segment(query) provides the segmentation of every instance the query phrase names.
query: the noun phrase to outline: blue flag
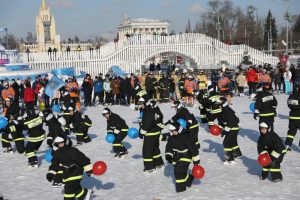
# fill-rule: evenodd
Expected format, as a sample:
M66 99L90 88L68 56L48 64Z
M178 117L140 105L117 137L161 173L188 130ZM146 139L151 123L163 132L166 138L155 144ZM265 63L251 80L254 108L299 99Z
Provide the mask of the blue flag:
M65 83L65 82L57 77L56 75L53 75L49 81L45 88L45 94L49 96L51 98L53 98L54 95L56 91L57 91L66 84Z

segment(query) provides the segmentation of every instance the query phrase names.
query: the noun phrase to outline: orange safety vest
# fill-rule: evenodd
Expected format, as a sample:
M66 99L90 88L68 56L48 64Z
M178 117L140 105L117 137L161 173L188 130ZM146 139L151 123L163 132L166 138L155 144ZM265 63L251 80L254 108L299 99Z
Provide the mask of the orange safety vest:
M75 82L69 82L68 84L67 82L66 90L70 92L70 96L73 97L77 97L79 96L78 93L76 93L78 92L79 88L78 84ZM73 91L73 89L75 89L78 91Z
M12 87L8 87L10 88L4 89L2 90L1 93L3 99L5 100L7 98L13 99L15 96L15 92L13 88Z
M196 88L197 87L196 83L192 80L191 81L187 79L184 84L184 87L186 91L188 94L192 94Z
M220 91L224 91L229 89L230 80L226 77L222 77L219 81L218 83L218 87Z

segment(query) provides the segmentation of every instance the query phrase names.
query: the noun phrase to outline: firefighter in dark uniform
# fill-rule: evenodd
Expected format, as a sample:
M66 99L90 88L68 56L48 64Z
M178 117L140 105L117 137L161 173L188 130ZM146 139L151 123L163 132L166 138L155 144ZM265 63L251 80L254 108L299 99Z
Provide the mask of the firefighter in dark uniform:
M146 90L143 90L138 83L135 83L134 92L134 96L133 94L134 98L133 97L135 105L135 110L138 110L139 106L138 103L139 105L139 100L142 96L145 100L147 95L147 94Z
M49 182L53 181L56 170L52 170L58 168L60 165L63 169L63 173L64 191L64 200L73 200L77 199L80 200L89 199L92 192L91 190L88 190L82 187L80 183L83 177L83 171L90 177L92 173L92 166L89 158L85 156L82 152L75 148L67 146L64 138L60 137L56 137L54 141L53 145L58 148L55 152L52 159L52 163L49 168L49 170L46 177Z
M237 140L238 133L240 129L238 123L239 123L239 119L236 115L234 111L228 106L228 102L225 97L222 97L220 101L217 102L222 110L222 111L218 116L217 120L218 118L219 125L223 127L222 131L221 136L225 136L223 143L225 157L224 164L235 164L234 159L236 158L240 158L242 155Z
M86 115L85 115L78 111L75 111L72 116L70 126L69 124L70 129L76 136L77 144L80 145L84 143L92 142L91 141L91 139L88 134L88 130L91 126L92 128L92 122L90 118Z
M266 179L270 171L272 179L275 182L282 181L283 178L281 173L280 166L281 163L286 152L285 147L282 140L281 139L275 132L271 131L269 126L267 123L263 122L259 124L260 133L260 137L259 137L257 146L258 154L262 154L267 153L270 155L272 161L270 165L262 168L262 174L260 178L262 180Z
M62 116L65 120L66 123L64 127L65 131L65 132L68 136L70 133L70 125L72 122L72 117L74 113L74 108L70 106L71 107L65 108L64 107L63 112Z
M291 150L290 149L291 144L292 146L293 140L297 132L297 130L300 130L300 86L295 86L294 89L293 94L290 95L287 101L288 107L290 108L289 119L289 128L285 142L285 144L287 148L287 150ZM299 142L299 147L300 145L300 140Z
M200 148L200 144L198 140L199 124L198 122L192 113L189 112L188 109L184 108L181 104L180 101L174 101L172 105L173 109L174 107L176 111L176 113L166 124L174 123L175 122L179 119L181 119L185 120L187 125L186 129L190 130L188 132L193 139L193 140L198 147L199 148Z
M181 95L181 99L184 100L186 96L187 96L186 91L184 87L185 82L187 78L186 77L186 73L184 73L180 76L182 77L179 79L179 90Z
M207 104L207 99L208 97L206 92L202 91L203 92L198 92L197 99L199 103L200 116L201 122L201 123L205 124L203 123L208 123L207 116L207 107L206 102Z
M166 151L166 160L174 165L174 173L176 181L176 192L182 192L186 190L186 187L191 187L193 180L194 176L188 173L190 162L191 164L192 160L194 165L198 165L200 162L199 152L198 148L193 141L189 135L188 130L183 129L178 122L174 122L176 123L171 124L169 128L171 137L168 138L168 143L167 143L170 148Z
M123 146L122 142L127 135L128 129L128 127L124 119L123 119L118 115L112 112L111 111L108 107L104 108L102 113L103 115L107 120L107 132L112 134L115 136L115 140L113 143L113 148L115 155L114 157L118 158L122 158L124 155L128 154L128 152L124 145Z
M42 116L35 114L27 116L26 117L26 113L24 117L23 128L28 131L28 135L27 140L28 142L26 146L26 150L25 152L28 158L28 162L29 162L28 166L31 167L38 167L36 152L39 149L45 138L45 132L43 128L43 121Z
M274 129L273 125L274 121L274 118L276 114L277 101L275 97L269 90L270 89L265 86L268 86L268 84L263 86L263 91L257 94L256 97L255 107L254 118L256 121L258 115L259 117L259 125L261 122L265 122L268 124L272 132Z
M14 120L17 120L19 113L20 110L18 105L17 104L12 102L12 99L6 98L5 100L4 98L6 108L5 117L6 117L8 122L8 126L0 132L2 132L2 139L1 137L2 146L4 149L3 153L13 153L13 150L10 143L12 141L9 137L10 132L12 132L9 129L12 124L13 119Z
M221 97L219 93L215 91L215 87L213 85L209 85L211 86L208 86L208 98L204 99L205 103L202 105L206 105L207 115L207 119L209 127L213 125L215 120L222 111L222 109L220 109L219 105L216 104L216 103Z
M145 105L147 104L143 98L141 97L140 101L139 99L140 106L143 111L143 113L140 130L140 138L144 138L143 145L143 151L144 171L146 173L151 173L155 172L155 170L163 167L164 165L163 159L162 159L159 147L159 140L161 131L161 127L158 126L159 121L157 117L158 114L156 112L150 105Z

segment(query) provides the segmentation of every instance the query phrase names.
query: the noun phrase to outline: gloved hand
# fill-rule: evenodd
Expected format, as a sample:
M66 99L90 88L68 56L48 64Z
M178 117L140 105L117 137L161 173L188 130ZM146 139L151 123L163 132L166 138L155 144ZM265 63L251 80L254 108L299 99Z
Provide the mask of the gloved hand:
M199 165L200 163L200 159L197 161L193 161L194 166L195 165Z
M74 128L74 127L73 123L72 123L68 126L72 129Z
M114 133L117 134L121 133L120 132L120 130L116 129L114 129Z
M47 173L46 178L49 182L52 182L54 178L54 174L50 173Z
M226 126L225 125L224 131L226 132L230 132L231 128Z
M144 135L140 133L139 134L139 138L142 139L143 139Z
M85 172L88 177L91 177L92 173L93 173L92 170L87 171Z
M255 112L253 117L256 121L257 119L258 113L257 115Z
M169 154L168 153L165 157L167 161L167 162L172 163L173 156Z
M202 104L199 104L199 110L202 110L204 108Z
M169 120L165 123L163 124L166 125L171 124L171 121Z
M53 139L52 138L48 138L47 141L48 146L51 148L53 148Z

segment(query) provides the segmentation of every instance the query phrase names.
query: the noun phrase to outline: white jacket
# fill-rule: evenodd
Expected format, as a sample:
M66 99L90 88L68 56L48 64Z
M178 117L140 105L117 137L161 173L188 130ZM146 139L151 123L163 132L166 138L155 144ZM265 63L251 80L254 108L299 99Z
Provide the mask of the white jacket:
M283 76L285 81L290 81L292 77L292 73L290 71L286 71L288 72L285 72Z
M103 87L106 92L110 92L111 90L111 82L106 80L105 80L103 84Z

